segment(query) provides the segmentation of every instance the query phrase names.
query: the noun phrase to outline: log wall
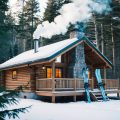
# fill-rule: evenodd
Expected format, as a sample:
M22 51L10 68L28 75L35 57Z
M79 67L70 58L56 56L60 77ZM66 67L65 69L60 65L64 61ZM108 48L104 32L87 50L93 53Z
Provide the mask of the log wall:
M42 65L37 65L36 68L36 79L46 78L46 69L42 69Z
M30 85L31 80L30 82L31 78L31 69L29 67L25 67L23 68L13 69L17 71L17 78L13 79L12 76L12 71L14 70L6 70L5 73L5 87L8 89L12 89L12 90L22 85L26 91L27 90L29 91L32 89L30 87L31 83Z
M4 86L4 72L2 72L4 71L0 72L0 86Z

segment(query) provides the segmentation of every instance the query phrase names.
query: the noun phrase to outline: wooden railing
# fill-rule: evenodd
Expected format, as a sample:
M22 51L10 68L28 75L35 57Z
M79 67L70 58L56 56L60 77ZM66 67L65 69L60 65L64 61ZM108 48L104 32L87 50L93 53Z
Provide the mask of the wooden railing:
M55 83L54 90L58 91L61 90L63 91L68 90L80 90L84 89L84 83L83 79L73 78L55 78ZM49 79L45 78L43 79L38 79L36 82L36 90L44 90L48 91L53 90L53 83L52 78ZM120 89L120 81L117 79L106 79L108 80L103 80L103 83L105 83L105 89ZM89 80L90 89L94 89L94 85L93 82L94 84L93 80Z
M57 90L61 90L59 89L67 90L65 89L70 90L74 90L83 89L84 87L84 83L83 79L79 79L67 78L56 78L55 81L56 81L55 88Z
M55 90L64 90L62 91L67 90L77 90L84 89L84 80L83 79L79 79L75 78L77 79L73 78L55 78ZM36 86L37 90L52 90L52 86L53 88L52 83L52 79L51 78L49 79L46 78L42 79L38 79L36 82ZM89 80L89 84L91 84L91 80Z
M120 80L118 79L108 79L104 81L105 85L105 89L120 89Z
M51 79L45 78L44 79L40 79L36 80L36 89L39 90L52 90L52 79L50 78Z

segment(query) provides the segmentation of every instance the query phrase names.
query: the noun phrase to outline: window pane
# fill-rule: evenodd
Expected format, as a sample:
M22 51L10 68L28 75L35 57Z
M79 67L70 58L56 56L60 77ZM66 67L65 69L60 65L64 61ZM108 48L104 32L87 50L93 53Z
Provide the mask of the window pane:
M55 70L56 74L55 78L56 77L57 78L62 78L62 69L60 68L56 68L56 72ZM47 68L47 78L52 78L52 68Z
M62 78L62 69L60 68L56 68L56 78Z
M17 72L16 71L12 71L12 77L14 80L17 76Z
M52 69L51 68L47 68L47 78L52 78Z
M88 74L88 78L91 79L91 73L89 69Z

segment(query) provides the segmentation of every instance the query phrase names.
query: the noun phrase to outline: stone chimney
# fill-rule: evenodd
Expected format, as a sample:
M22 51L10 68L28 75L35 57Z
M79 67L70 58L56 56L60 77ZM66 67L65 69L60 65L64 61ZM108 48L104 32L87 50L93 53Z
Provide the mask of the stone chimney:
M78 27L78 26L76 26L70 30L70 39L75 38L81 38L85 35L84 34L82 31L81 33Z
M37 53L38 52L39 44L39 40L38 39L34 39L34 52Z
M79 36L79 30L75 29L74 29L70 31L70 39L75 38Z

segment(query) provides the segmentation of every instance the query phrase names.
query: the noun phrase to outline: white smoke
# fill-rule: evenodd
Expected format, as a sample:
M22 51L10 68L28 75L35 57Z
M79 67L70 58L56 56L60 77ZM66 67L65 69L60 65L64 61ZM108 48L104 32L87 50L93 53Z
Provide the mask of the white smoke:
M71 0L71 3L66 4L62 6L62 7L59 11L60 15L59 15L56 17L55 17L54 21L50 23L47 21L43 22L43 23L38 25L37 28L34 33L33 36L34 39L39 39L41 37L47 38L51 38L53 35L64 34L67 32L68 28L70 25L71 24L76 24L78 22L85 22L89 20L92 16L92 13L95 12L99 13L100 14L104 12L106 10L110 10L109 4L110 2L110 0Z

